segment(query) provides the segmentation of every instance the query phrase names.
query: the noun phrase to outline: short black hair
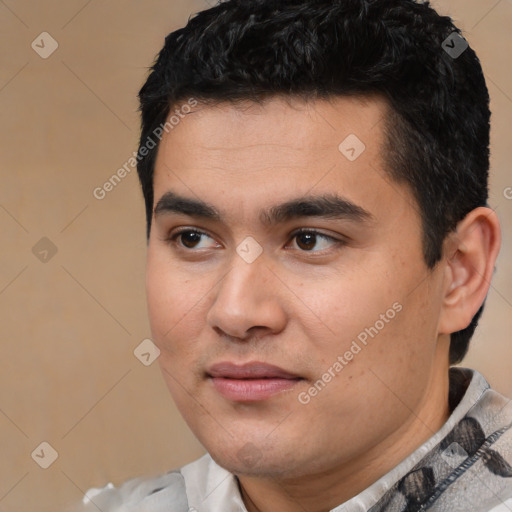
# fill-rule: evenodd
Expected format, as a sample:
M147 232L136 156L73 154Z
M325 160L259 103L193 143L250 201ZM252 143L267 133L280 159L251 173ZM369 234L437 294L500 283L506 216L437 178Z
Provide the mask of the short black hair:
M386 138L383 157L388 175L395 182L407 184L413 192L422 221L424 259L431 270L441 258L444 239L472 209L487 205L488 193L490 112L488 92L479 60L449 16L440 16L427 1L403 0L226 0L191 17L186 26L169 34L139 94L142 125L139 152L145 147L145 157L138 159L138 171L146 206L148 240L150 234L153 204L153 176L158 144L147 152L147 142L166 122L172 108L192 98L205 103L252 101L259 102L276 96L297 97L306 101L344 96L383 96L390 108L384 123ZM451 335L450 364L460 363L465 354L483 308L483 304L468 327ZM460 56L449 49L463 49Z

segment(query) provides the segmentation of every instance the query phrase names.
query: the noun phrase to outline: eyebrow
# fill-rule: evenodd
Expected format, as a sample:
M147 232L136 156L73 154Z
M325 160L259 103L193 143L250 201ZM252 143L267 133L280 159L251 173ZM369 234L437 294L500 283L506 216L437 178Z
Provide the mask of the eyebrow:
M321 195L311 195L299 197L270 207L260 212L260 223L269 226L299 218L314 217L329 219L348 220L362 222L374 220L374 216L368 211L351 201L336 194L325 194ZM207 220L222 221L222 215L214 206L201 200L181 196L169 190L159 200L154 209L155 218L170 213L176 213Z

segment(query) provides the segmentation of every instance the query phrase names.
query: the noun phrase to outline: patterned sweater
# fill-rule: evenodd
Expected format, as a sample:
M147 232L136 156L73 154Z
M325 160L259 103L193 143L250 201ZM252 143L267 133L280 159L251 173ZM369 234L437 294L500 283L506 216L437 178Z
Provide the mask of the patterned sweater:
M331 510L331 512L410 512L421 511L458 512L512 512L512 402L492 389L481 374L473 370L453 367L450 371L450 404L452 413L441 429L393 469L362 492ZM237 477L219 466L207 455L181 468L156 477L134 478L115 488L111 483L100 489L91 489L87 492L82 505L76 512L209 512L247 512L240 493Z

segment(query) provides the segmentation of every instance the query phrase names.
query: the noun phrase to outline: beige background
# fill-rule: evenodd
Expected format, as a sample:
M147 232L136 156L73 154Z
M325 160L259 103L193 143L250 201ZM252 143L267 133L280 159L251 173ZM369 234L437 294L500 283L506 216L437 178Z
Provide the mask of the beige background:
M186 463L204 453L176 411L156 365L144 367L132 352L143 339L150 337L144 293L144 210L135 170L101 201L92 193L129 159L136 147L139 126L136 95L166 34L183 25L191 14L208 6L204 0L101 1L97 0L0 0L0 110L1 114L0 261L1 362L0 381L0 512L55 511L82 497L83 490L143 474L155 474ZM504 189L512 187L510 129L512 122L512 69L510 65L512 12L511 0L437 0L436 7L454 17L481 58L491 94L493 115L491 204L501 217L504 232L503 247L484 317L465 364L481 371L499 391L512 396L510 333L512 329L512 201L505 198ZM33 40L45 30L60 44L50 57L44 60L30 47ZM58 452L58 458L47 470L39 467L30 454L45 440ZM45 236L58 248L56 254L43 263L32 252L33 246Z

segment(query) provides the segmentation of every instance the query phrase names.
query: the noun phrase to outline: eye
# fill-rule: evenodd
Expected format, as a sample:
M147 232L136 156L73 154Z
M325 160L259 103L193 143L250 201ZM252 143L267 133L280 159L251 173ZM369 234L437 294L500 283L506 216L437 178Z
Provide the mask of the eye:
M189 249L197 249L208 248L208 246L200 246L201 239L210 238L208 239L213 240L210 236L203 232L195 229L186 228L172 234L167 240L168 242L179 245L180 248ZM178 237L181 241L181 243L177 242ZM219 244L215 244L215 246Z
M296 244L302 252L320 252L329 248L330 247L343 244L343 242L330 236L315 230L307 229L302 229L292 233L292 239L297 239ZM319 240L324 241L319 250L312 251L313 248L318 245Z
M296 247L291 247L302 252L309 252L316 253L329 250L329 248L344 244L343 241L330 236L316 230L303 228L292 233L291 240L296 239ZM209 235L202 231L196 229L184 228L171 234L166 240L168 243L176 245L179 249L191 251L201 249L215 248L220 246ZM200 244L203 240L203 245ZM211 241L209 244L208 239Z

